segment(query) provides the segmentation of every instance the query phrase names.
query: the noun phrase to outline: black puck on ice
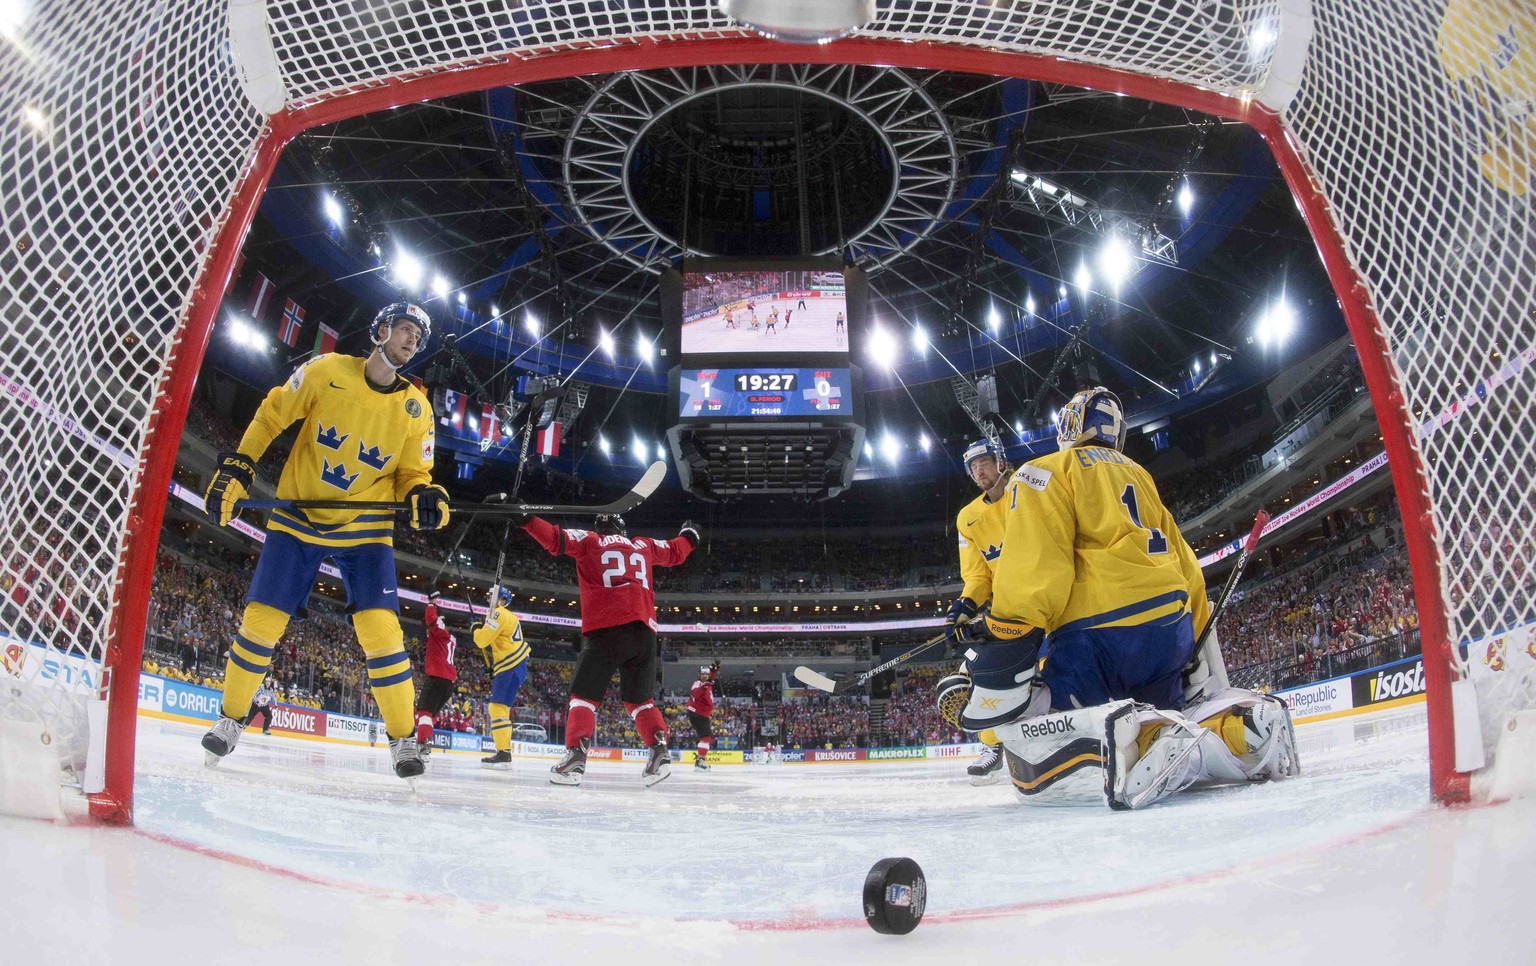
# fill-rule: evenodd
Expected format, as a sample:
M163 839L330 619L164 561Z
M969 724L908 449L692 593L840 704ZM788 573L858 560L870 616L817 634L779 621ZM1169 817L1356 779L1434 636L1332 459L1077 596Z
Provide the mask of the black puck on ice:
M910 858L891 857L880 860L869 871L863 887L864 914L871 927L878 933L904 935L914 930L923 917L926 903L926 880L918 864Z

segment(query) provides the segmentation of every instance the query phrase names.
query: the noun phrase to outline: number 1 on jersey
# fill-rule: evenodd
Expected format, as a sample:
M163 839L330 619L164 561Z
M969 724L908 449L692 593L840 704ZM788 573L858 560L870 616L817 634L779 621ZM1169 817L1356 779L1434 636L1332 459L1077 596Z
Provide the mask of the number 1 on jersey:
M1149 555L1165 554L1168 550L1168 542L1159 529L1145 527L1140 518L1136 491L1133 484L1127 484L1123 491L1120 500L1126 507L1131 519L1136 527L1150 530L1147 549Z

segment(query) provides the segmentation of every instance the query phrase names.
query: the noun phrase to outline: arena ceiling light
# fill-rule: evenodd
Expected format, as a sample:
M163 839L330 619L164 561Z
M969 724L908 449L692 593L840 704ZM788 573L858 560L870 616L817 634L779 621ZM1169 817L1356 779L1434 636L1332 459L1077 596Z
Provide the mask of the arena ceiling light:
M1115 294L1119 293L1121 285L1132 275L1135 269L1135 259L1123 239L1118 235L1110 235L1104 241L1100 249L1097 260L1100 273Z
M241 316L237 315L232 315L227 329L230 340L238 346L258 352L266 352L270 347L270 342L251 323Z
M612 334L606 331L601 331L599 342L600 347L611 359L615 352L615 342Z
M641 464L649 464L648 456L649 448L645 441L640 436L635 435L632 440L630 450Z
M924 328L919 324L914 326L914 331L912 339L915 350L920 354L925 354L929 346L929 338Z
M445 277L439 274L434 276L431 288L434 294L440 298L447 298L451 290L451 285Z
M344 213L341 205L333 194L326 193L322 201L324 213L331 224L339 228L344 227Z
M1035 315L1037 305L1033 296L1032 293L1026 293L1025 308L1027 313L1032 316Z
M1255 339L1261 347L1268 348L1272 345L1277 348L1283 346L1294 332L1297 320L1295 311L1283 294L1260 316L1255 329Z
M994 304L989 306L988 317L988 324L989 328L994 334L998 332L1001 324L1001 316Z
M397 248L393 259L390 264L391 275L397 284L409 291L419 291L425 275L425 268L421 262L405 250Z
M880 444L881 456L889 463L896 466L901 454L901 446L894 436L887 431L882 437Z
M658 442L656 449L656 459L660 461L665 461L667 457L667 451L664 444Z
M1088 267L1086 262L1082 262L1078 267L1077 271L1074 277L1074 283L1079 290L1080 294L1087 295L1091 289L1093 282L1093 276Z
M919 433L919 446L922 452L926 454L930 451L930 440L924 431Z
M636 342L637 353L644 362L649 364L653 361L655 353L655 348L652 340L646 337L644 333L640 333L637 337Z
M898 345L896 339L882 326L877 324L870 329L868 341L868 353L872 361L882 368L889 370L893 368L898 354Z
M873 21L877 15L876 0L717 0L717 6L722 14L747 26L763 36L787 42L823 44L832 42Z
M537 338L541 332L541 324L538 318L529 310L525 315L524 327L531 336Z
M611 455L611 444L604 434L599 433L597 439L597 444L600 451L605 455Z
M1195 198L1194 192L1187 181L1181 185L1177 195L1177 203L1182 215L1188 216L1192 208Z

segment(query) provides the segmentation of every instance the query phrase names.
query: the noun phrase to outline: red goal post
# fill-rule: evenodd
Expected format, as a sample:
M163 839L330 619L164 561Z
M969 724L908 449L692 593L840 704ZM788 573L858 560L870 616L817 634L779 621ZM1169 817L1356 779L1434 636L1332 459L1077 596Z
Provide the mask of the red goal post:
M112 823L131 820L137 685L164 502L194 380L242 242L283 145L306 129L373 110L495 86L617 71L734 63L860 63L998 74L1121 92L1251 124L1268 142L1314 236L1361 356L1401 504L1424 643L1433 794L1448 801L1467 797L1471 765L1513 712L1535 707L1526 633L1536 552L1523 517L1532 503L1530 402L1535 246L1531 205L1532 112L1527 111L1535 35L1500 27L1520 6L1507 0L1137 0L881 3L877 20L850 38L823 46L786 46L739 29L708 0L662 3L631 0L363 5L319 0L83 0L33 12L4 34L0 182L7 198L1 287L9 331L0 337L0 435L26 470L2 482L12 511L4 565L28 601L0 612L0 632L49 658L98 669L69 682L22 681L0 706L0 756L12 755L34 722L61 736L66 779L88 793L93 816ZM105 729L78 710L107 699ZM48 616L61 595L71 620ZM1464 660L1457 644L1487 649Z

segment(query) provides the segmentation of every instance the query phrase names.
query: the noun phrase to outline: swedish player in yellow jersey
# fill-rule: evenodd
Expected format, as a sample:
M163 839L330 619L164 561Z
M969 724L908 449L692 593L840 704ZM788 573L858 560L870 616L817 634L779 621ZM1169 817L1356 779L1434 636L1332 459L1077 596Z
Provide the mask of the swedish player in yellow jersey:
M983 439L973 443L964 451L963 460L967 473L981 491L980 495L964 507L956 517L960 571L964 584L960 595L949 606L945 623L946 636L953 642L960 627L976 616L980 607L992 599L994 570L1001 552L1007 515L1005 497L1010 471L1003 446L995 440ZM1002 778L1003 757L995 732L986 728L977 737L986 746L980 756L967 769L972 785L994 784Z
M508 588L498 587L494 593L497 603L489 612L485 621L473 627L473 640L484 656L492 674L492 693L488 709L495 752L482 760L482 764L493 767L510 765L511 759L512 710L518 692L528 673L527 659L531 650L524 638L519 619L509 608L513 596Z
M1256 693L1231 689L1202 698L1192 721L1177 713L1186 706L1184 672L1194 656L1196 636L1211 615L1202 572L1145 470L1122 453L1126 430L1119 400L1105 388L1080 391L1060 413L1057 452L1025 463L1008 480L1002 546L994 570L990 611L955 632L966 652L965 672L939 682L940 709L966 731L994 727L1004 746L1013 784L1026 801L1105 800L1114 807L1141 807L1194 782L1244 780L1296 774L1294 741L1283 703Z
M435 454L433 412L425 394L397 373L430 337L430 318L421 307L401 301L386 307L375 317L370 333L375 348L366 359L338 354L324 354L307 361L264 399L235 451L219 454L217 470L205 496L205 510L216 524L227 525L251 487L257 463L275 437L296 421L302 424L277 486L279 500L404 501L409 507L409 524L413 529L436 530L448 522L447 492L430 481ZM243 716L289 620L305 605L322 562L329 557L341 572L354 627L364 652L373 695L383 717L396 773L408 779L423 772L414 735L414 688L401 630L393 550L394 514L388 511L310 510L273 510L240 625L228 653L220 719L201 741L212 763L232 752L243 730Z

